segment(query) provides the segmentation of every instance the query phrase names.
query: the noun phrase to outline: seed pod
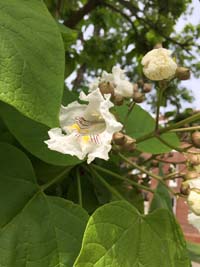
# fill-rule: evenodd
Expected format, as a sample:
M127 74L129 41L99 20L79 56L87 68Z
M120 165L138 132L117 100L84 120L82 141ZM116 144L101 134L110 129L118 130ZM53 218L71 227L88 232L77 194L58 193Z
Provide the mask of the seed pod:
M103 82L99 84L99 88L102 94L109 94L114 95L114 85L112 83L108 82Z
M188 68L182 67L177 67L175 76L180 80L186 80L190 79L190 70Z
M190 190L190 186L188 184L184 183L182 183L180 189L180 193L187 196L188 194L189 196Z
M124 134L120 132L117 132L113 134L113 140L116 145L121 145L125 144L126 140L126 138Z
M114 95L113 97L113 101L115 105L119 106L123 104L124 99L123 96L119 95Z
M188 171L185 175L185 179L188 180L195 179L199 177L199 173L195 171Z
M192 143L193 143L195 147L200 148L200 132L198 131L197 131L193 133L191 137L192 139Z
M146 93L150 92L152 89L152 84L148 83L144 83L143 88L143 92Z
M144 101L145 97L143 93L138 92L134 92L133 96L133 100L137 103L142 103Z

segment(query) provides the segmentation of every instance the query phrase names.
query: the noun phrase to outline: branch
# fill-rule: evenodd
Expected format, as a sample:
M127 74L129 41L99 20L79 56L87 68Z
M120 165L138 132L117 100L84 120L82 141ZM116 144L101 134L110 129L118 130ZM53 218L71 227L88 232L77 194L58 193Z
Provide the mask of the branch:
M174 39L169 36L168 36L161 32L159 28L150 20L147 17L145 18L138 16L137 12L142 12L139 8L135 6L131 3L128 1L122 0L118 0L120 4L131 11L133 16L135 16L139 21L143 23L143 25L147 26L153 29L164 38L168 41L173 43L179 46L183 49L189 54L192 55L192 54L186 47L188 46L188 42L182 43L180 43Z
M88 0L88 2L80 9L71 13L70 17L65 20L63 24L68 27L71 28L75 28L75 27L83 18L86 15L95 9L102 4L102 0Z

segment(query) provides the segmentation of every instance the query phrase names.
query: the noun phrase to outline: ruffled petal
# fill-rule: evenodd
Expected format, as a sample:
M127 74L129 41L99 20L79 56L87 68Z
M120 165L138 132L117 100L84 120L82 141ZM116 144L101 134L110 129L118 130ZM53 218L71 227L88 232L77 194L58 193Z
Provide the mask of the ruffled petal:
M67 135L63 134L61 129L59 128L54 128L49 131L48 132L50 139L44 142L48 145L49 150L50 149L59 152L63 154L69 154L73 156L77 156L80 160L83 160L86 155L81 149L80 143L77 140L77 135L76 137L73 133L69 135Z
M59 117L60 123L61 128L67 132L68 132L68 126L73 124L76 117L81 117L84 112L85 108L86 110L87 105L81 104L76 101L73 102L67 106L61 106L60 115Z
M200 216L195 215L197 214L191 213L188 215L188 220L190 224L192 224L200 233Z

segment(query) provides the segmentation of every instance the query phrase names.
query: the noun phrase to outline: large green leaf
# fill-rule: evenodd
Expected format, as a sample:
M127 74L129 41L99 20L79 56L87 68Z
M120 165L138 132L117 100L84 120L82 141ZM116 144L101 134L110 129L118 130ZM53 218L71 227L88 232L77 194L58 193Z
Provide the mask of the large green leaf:
M171 213L166 210L158 210L147 216L141 215L135 208L125 201L120 201L116 202L113 202L98 209L90 218L85 232L81 251L75 263L74 267L147 267L190 267L190 262L187 254L186 245L179 227Z
M143 136L151 132L155 129L155 121L148 112L147 112L137 105L135 105L133 110L126 121L125 125L126 133L129 135L134 138L138 138ZM137 148L142 151L154 154L165 153L171 151L171 148L167 146L161 142L156 138L151 138L147 140L137 144ZM176 134L174 133L165 133L167 134L162 134L161 137L166 141L174 146L179 146L179 140ZM128 109L126 106L122 106L117 108L117 113L121 121L124 122Z
M80 207L66 200L56 197L46 196L38 185L30 162L22 152L10 145L1 143L0 146L0 235L0 266L13 267L57 267L61 266L72 267L73 263L79 252L83 234L88 217L87 213Z
M21 144L23 146L34 155L44 161L51 164L56 165L65 166L74 165L80 162L78 158L67 155L62 154L55 151L50 150L44 142L45 140L49 139L48 132L49 128L44 125L34 121L26 117L21 114L16 110L10 106L0 102L0 113L3 118L5 123L10 131Z
M58 117L61 101L64 79L64 48L61 36L58 27L44 5L42 1L38 0L31 1L23 0L18 1L14 0L8 0L4 1L0 1L0 60L1 64L0 71L0 99L16 108L25 115L48 126L53 127L58 124Z

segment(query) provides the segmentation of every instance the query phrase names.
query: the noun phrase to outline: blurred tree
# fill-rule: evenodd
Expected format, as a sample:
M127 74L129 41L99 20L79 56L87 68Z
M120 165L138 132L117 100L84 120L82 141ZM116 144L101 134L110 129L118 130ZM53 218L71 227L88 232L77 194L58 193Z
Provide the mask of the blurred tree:
M177 34L174 28L179 17L184 14L190 14L192 11L190 7L191 0L168 0L164 1L154 0L131 1L121 0L83 0L79 1L71 0L45 0L46 4L53 16L67 27L76 31L77 35L70 47L66 48L66 78L75 70L77 76L73 83L74 89L81 88L87 84L86 77L93 77L100 74L102 70L111 71L112 66L119 63L126 71L131 81L135 82L141 78L145 80L140 63L142 56L151 49L158 43L162 43L163 47L171 49L174 53L176 60L180 66L185 66L190 68L195 76L198 76L200 72L200 65L196 57L200 50L198 43L200 29L200 25L197 26L187 23L181 33ZM170 89L166 91L163 105L173 104L179 113L182 99L191 103L193 99L189 92L186 88L178 89L176 80L170 85ZM153 93L148 102L155 108L155 98Z

